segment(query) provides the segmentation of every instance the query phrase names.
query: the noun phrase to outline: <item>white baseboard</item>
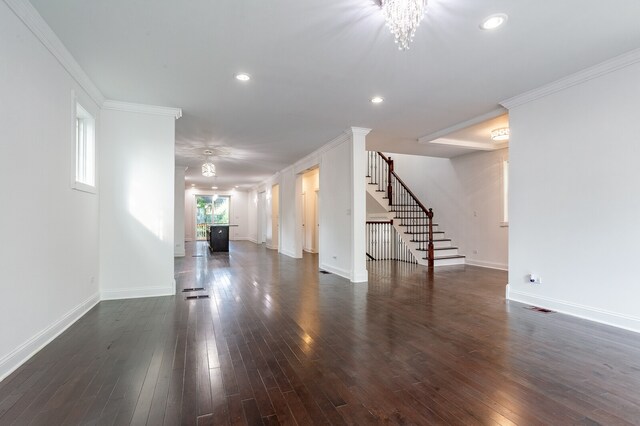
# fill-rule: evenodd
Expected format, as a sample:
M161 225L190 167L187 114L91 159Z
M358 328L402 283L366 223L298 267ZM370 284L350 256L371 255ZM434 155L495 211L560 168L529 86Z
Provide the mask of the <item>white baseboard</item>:
M270 244L268 244L265 246L269 249L274 250L278 250L278 246L276 246L278 245L274 246Z
M96 293L72 309L55 322L19 346L0 360L0 381L3 380L49 343L61 334L94 307L100 301L99 294Z
M477 266L479 267L508 271L508 265L506 264L498 263L494 262L490 262L478 260L466 258L465 260L467 265Z
M185 257L186 255L186 253L184 249L183 250L176 252L174 252L174 257Z
M247 240L256 244L259 244L256 238L248 237L247 236Z
M280 253L285 255L296 259L300 259L302 257L297 255L293 252L288 250L281 249L280 252Z
M640 318L619 314L601 309L559 300L540 296L512 289L508 284L505 292L507 299L555 311L561 313L592 321L624 329L635 332L640 332Z
M317 251L315 251L312 249L303 248L303 251L309 253L313 254L317 254Z
M152 297L172 296L175 295L175 279L174 281L174 285L167 287L149 287L127 288L107 290L101 291L101 300L113 300L128 299Z
M234 241L253 241L248 237L243 236L239 237L235 237L231 240Z
M325 264L319 264L319 269L327 271L351 281L351 272L344 269L335 267Z

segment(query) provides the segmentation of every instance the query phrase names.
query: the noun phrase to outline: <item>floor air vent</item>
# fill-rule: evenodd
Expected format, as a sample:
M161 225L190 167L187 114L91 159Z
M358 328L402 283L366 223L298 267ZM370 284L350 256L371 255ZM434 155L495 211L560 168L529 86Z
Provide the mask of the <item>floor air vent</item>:
M330 272L323 270L318 271L322 274L331 274Z
M187 295L186 300L205 299L209 299L211 297L208 295L197 295L193 296L188 296Z
M192 255L192 257L202 257L205 255L199 254L195 255Z
M527 309L538 312L545 313L554 313L556 312L548 309L532 306L529 307L526 307L526 310Z
M202 291L205 289L201 287L197 287L199 288L186 288L181 291L184 292L189 292L198 291Z

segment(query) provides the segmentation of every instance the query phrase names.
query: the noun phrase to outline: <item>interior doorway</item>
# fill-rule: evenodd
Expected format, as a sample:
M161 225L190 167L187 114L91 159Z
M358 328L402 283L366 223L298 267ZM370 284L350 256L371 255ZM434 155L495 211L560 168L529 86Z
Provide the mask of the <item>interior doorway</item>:
M272 212L271 216L272 224L272 239L271 248L277 250L279 249L280 234L279 219L279 185L273 185L271 192L272 202Z
M258 209L257 213L258 217L258 223L257 236L258 244L266 243L267 239L267 218L266 205L267 207L266 198L266 191L258 193Z
M305 252L314 253L319 253L319 217L318 212L319 190L319 168L315 167L305 172L302 176L302 247Z

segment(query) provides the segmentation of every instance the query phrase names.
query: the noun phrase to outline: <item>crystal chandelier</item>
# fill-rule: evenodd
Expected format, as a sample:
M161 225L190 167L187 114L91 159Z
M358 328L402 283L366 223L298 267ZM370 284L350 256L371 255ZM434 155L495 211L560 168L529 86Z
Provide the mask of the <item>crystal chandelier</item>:
M426 10L427 0L381 0L382 4L382 10L387 25L394 36L400 50L408 50L410 42L413 41L413 37L423 18Z
M202 175L206 177L212 177L216 176L216 169L210 157L213 153L211 150L206 150L205 152L204 150L205 158L205 162L202 166Z

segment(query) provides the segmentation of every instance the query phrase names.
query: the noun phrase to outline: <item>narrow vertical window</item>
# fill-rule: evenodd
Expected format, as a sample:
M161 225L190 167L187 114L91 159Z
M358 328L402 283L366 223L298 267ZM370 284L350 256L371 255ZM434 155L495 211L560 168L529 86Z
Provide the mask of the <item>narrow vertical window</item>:
M74 189L87 190L93 192L95 189L96 176L95 157L95 119L77 102L75 108L75 170Z

